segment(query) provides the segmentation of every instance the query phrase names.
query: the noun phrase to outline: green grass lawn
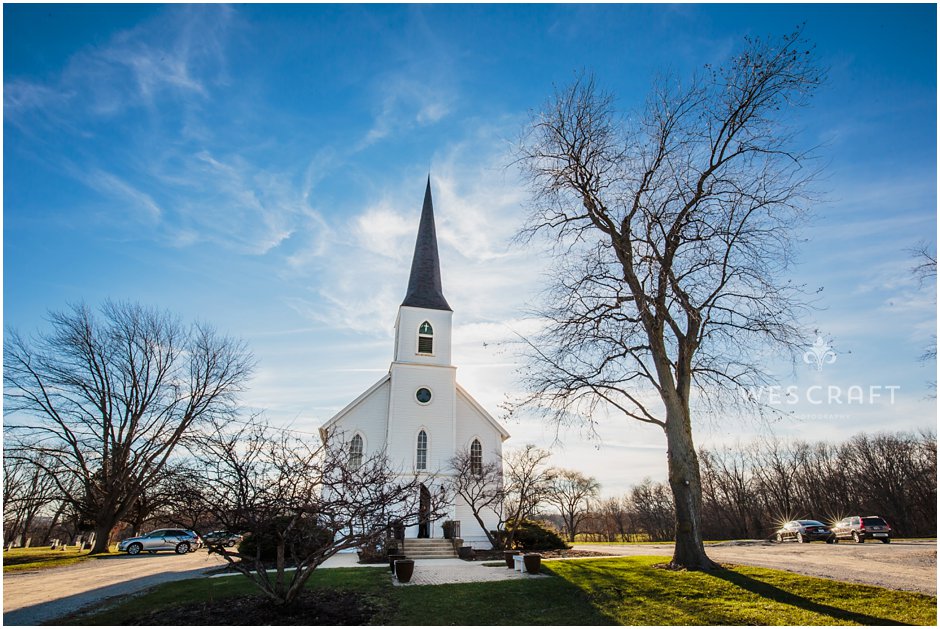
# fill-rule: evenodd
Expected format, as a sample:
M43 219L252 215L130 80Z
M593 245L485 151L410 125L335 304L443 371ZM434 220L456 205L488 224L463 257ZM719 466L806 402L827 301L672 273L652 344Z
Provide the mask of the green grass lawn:
M646 541L614 541L610 542L600 541L579 541L573 542L568 542L569 544L586 545L612 545L616 546L625 545L652 545L673 544L673 541L662 541L658 542ZM703 542L706 545L726 542L731 540L707 540Z
M935 625L937 620L937 597L803 576L783 571L745 566L736 566L711 573L667 571L653 567L664 562L662 557L631 557L627 558L550 562L552 572L581 588L595 608L617 624L688 625L720 624L733 625L769 625L902 624Z
M3 573L30 571L65 566L97 558L97 556L90 556L88 551L81 551L78 546L73 546L63 550L52 550L46 547L17 548L3 551ZM117 551L116 544L111 549L113 553Z
M321 569L312 576L309 586L358 590L380 610L372 624L401 625L631 625L722 624L731 625L936 624L936 597L801 576L782 571L740 566L712 573L676 572L654 567L664 560L660 557L631 557L627 558L554 561L542 564L555 578L433 586L393 587L388 572L374 568ZM73 624L104 624L121 625L147 611L188 602L235 596L257 592L251 583L238 575L229 578L188 580L165 585L94 616L68 619Z

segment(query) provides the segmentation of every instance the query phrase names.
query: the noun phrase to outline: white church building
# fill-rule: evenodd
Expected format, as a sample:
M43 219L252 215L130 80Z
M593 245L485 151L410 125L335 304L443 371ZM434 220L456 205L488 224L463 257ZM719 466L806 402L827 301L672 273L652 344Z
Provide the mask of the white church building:
M421 488L421 500L428 500L439 484L449 482L450 460L459 452L470 452L471 464L481 464L501 455L503 443L510 435L457 381L451 350L453 312L443 294L430 184L428 179L407 290L396 319L394 354L388 373L319 428L322 438L338 432L346 437L352 459L385 450L390 462L407 474L427 477L429 486ZM457 498L446 516L437 521L423 521L405 531L406 538L443 538L442 521L455 520L460 522L460 535L465 544L488 549L489 542L467 505ZM495 529L497 521L485 521L489 530Z

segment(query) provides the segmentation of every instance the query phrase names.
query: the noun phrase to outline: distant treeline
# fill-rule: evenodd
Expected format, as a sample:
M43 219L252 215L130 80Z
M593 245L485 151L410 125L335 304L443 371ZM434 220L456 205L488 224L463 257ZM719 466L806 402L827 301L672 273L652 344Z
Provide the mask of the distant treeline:
M807 518L820 520L828 524L850 515L881 515L888 521L899 537L936 536L937 514L936 434L930 430L916 433L860 434L840 444L820 442L765 440L739 447L699 450L703 489L703 534L705 539L767 538L786 520ZM583 522L578 539L600 541L630 540L671 541L674 527L672 497L668 485L645 480L621 497L598 501Z

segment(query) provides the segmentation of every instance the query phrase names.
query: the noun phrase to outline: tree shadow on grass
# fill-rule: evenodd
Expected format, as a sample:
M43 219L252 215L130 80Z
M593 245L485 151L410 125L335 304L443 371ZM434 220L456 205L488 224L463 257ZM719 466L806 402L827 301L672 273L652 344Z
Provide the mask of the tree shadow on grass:
M834 619L858 623L864 625L904 625L908 624L891 619L872 616L820 603L726 568L720 568L707 573L710 575L726 581L764 598L812 612L830 617Z

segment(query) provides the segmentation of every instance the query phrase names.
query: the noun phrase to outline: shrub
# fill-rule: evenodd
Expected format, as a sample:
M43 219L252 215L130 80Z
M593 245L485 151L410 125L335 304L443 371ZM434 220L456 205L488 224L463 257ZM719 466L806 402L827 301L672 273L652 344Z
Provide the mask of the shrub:
M514 522L507 523L507 527L515 530L515 546L525 551L545 550L568 549L567 543L553 530L537 522L529 520L524 520L517 526Z
M313 518L303 517L287 532L285 540L285 556L290 559L292 556L303 557L332 542L333 536L329 531L318 525ZM277 543L280 531L286 529L290 519L287 515L275 519L266 526L260 530L248 532L239 544L238 549L239 554L248 557L255 557L260 544L261 551L260 556L262 561L276 561Z

